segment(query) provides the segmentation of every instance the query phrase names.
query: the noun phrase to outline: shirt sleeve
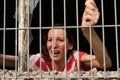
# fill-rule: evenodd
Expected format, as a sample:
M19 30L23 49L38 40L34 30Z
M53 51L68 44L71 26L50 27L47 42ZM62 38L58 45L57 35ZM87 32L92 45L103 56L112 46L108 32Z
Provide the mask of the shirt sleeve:
M40 70L46 71L50 71L50 69L48 65L48 63L45 56L43 54L37 53L39 54L31 55L30 56L29 63L29 67L30 71L34 71L32 70L36 71L42 69ZM41 62L41 66L40 64Z
M29 69L32 70L35 68L37 69L38 67L38 65L35 65L38 60L39 62L40 56L40 54L35 54L37 55L31 54L30 53L29 60Z

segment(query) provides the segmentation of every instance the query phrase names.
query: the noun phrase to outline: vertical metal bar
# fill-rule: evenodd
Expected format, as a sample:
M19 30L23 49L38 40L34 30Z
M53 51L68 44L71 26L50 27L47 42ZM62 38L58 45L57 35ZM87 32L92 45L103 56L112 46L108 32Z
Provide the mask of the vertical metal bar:
M103 57L104 61L103 59L104 63L104 78L106 78L106 61L105 56L106 58L105 53L105 35L104 31L105 33L104 28L104 5L102 4L104 4L103 0L101 0L101 5L102 15L101 13L102 17L102 30L103 42Z
M23 57L24 52L23 48L24 50L24 37L23 33L24 35L24 30L19 30L18 39L19 37L18 46L18 56L19 60L18 58L19 62L18 64L19 66L19 71L24 71L24 61L25 61ZM24 0L19 0L19 28L22 28L23 29L25 25L24 22L25 14L24 10L25 4Z
M30 39L30 21L31 23L30 18L30 8L29 4L30 6L30 1L28 0L25 1L27 2L25 6L26 6L26 19L25 17L26 21L26 25L27 29L26 34L26 43L25 41L26 49L26 53L25 51L26 55L25 58L27 59L25 63L26 63L25 66L28 66L26 68L28 76L28 79L30 79L29 71L30 73L29 68L29 53Z
M65 55L64 53L65 57L65 65L64 63L65 67L64 69L65 73L65 79L67 79L67 66L66 68L67 64L67 57L66 44L66 0L64 0L64 39L65 45L64 43L65 48L64 46L65 50L64 51Z
M6 0L4 0L4 19L3 23L4 27L3 30L3 68L4 74L3 79L5 79L5 45L6 37L5 39L6 31Z
M93 77L93 73L92 68L93 70L93 66L92 63L93 65L92 56L92 27L90 23L89 28L90 40L90 58L91 70L91 80Z
M52 23L52 27L51 25L52 29L52 46L53 44L52 49L52 73L53 71L52 75L53 79L54 80L54 5L53 0L51 0L51 6L52 10L51 8L52 12L51 10Z
M118 34L117 21L117 5L116 0L114 0L114 7L115 19L115 31L116 43L116 53L117 65L117 70L118 78L120 78L119 73L119 58L118 45Z
M79 51L79 20L78 15L79 17L78 12L78 0L76 0L76 19L77 23L76 21L77 26L76 24L77 28L77 45L78 43L77 47L77 51ZM78 76L77 74L79 80L80 77L79 74L80 76L80 57L78 52L77 64L78 70Z
M42 79L42 69L41 71L42 67L41 68L42 64L41 65L42 61L41 63L42 59L41 57L42 51L42 46L41 48L42 44L41 45L42 41L42 36L41 38L42 34L41 30L42 32L41 27L42 29L41 24L41 17L42 19L41 15L42 17L41 13L41 9L42 3L41 5L41 0L39 0L39 28L40 26L39 32L40 38L39 36L40 44L39 42L40 50L40 78L39 76L40 80Z
M19 47L18 45L19 53L18 52L19 56L19 61L20 59L19 64L19 71L25 71L27 68L27 53L29 52L28 49L30 48L27 48L29 44L29 39L28 41L29 35L29 29L28 24L29 26L28 22L29 24L28 16L29 18L28 11L29 13L28 9L29 11L28 6L29 8L27 0L19 0L19 29L23 29L21 30L19 30L19 37L18 35L19 39L19 43L18 41L19 45L18 43Z
M18 26L17 28L18 24L17 26L18 22L17 23L18 19L18 11L17 13L18 9L17 6L18 8L18 0L16 0L15 11L16 9L15 20L15 29L16 27L15 32L15 58L16 56L15 61L15 67L16 77L15 77L17 80L17 73L18 69L17 66L18 68L17 58L18 54L17 56L18 48L17 50L18 44Z

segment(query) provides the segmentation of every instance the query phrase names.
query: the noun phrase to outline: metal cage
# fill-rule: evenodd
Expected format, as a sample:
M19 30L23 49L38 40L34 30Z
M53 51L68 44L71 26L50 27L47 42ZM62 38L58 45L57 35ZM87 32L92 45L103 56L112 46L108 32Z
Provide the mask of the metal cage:
M0 53L3 53L2 65L0 71L0 80L23 80L21 79L30 80L34 79L47 80L45 79L52 80L106 80L113 80L119 80L120 78L120 72L119 65L120 61L119 57L120 41L119 43L120 37L120 17L119 13L120 13L119 7L120 1L118 0L112 0L108 2L109 1L103 0L95 0L96 4L98 7L100 13L100 17L98 23L92 27L94 27L97 33L103 42L103 46L106 46L111 59L113 64L111 68L107 69L106 70L105 66L103 70L91 67L89 71L81 71L79 68L78 71L69 71L61 72L55 71L45 72L40 69L37 71L32 71L32 73L29 69L29 54L32 53L42 53L43 44L42 43L44 42L43 37L44 39L45 30L52 28L53 30L56 23L63 23L63 26L57 27L60 28L64 28L64 32L67 29L71 28L76 30L72 33L75 34L76 49L77 51L84 50L91 55L93 54L92 51L92 44L89 45L85 39L84 38L80 30L83 26L80 26L81 22L82 15L84 10L84 5L85 1L83 0L1 0L0 3L1 8L0 17ZM5 58L6 56L4 55L11 55L18 56L18 62L16 58L15 61L15 68L10 68L5 66L5 62L6 62ZM104 63L106 63L105 55L103 55L104 58ZM90 32L90 42L92 38L91 33ZM67 64L66 60L66 56L65 59L65 64ZM104 48L103 50L103 54L105 53ZM91 27L90 29L91 32ZM65 47L66 49L66 44ZM92 60L91 63L92 65Z

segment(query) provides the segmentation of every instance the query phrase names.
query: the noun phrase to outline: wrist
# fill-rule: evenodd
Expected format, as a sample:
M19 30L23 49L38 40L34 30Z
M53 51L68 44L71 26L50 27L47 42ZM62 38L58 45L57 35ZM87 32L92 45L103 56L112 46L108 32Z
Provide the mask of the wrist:
M89 37L90 35L90 28L89 27L87 28L83 28L81 29L83 34L85 37ZM94 28L91 28L91 31L92 35L93 35L95 31L94 32Z
M85 34L89 34L89 28L87 27L83 27L85 28L81 28L82 33L85 35Z

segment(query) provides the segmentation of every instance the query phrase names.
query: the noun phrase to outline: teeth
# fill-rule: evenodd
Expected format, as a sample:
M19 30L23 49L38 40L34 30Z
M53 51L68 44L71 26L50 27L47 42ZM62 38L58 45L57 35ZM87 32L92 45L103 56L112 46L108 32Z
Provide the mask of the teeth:
M59 52L59 51L55 51L51 53L58 54Z

